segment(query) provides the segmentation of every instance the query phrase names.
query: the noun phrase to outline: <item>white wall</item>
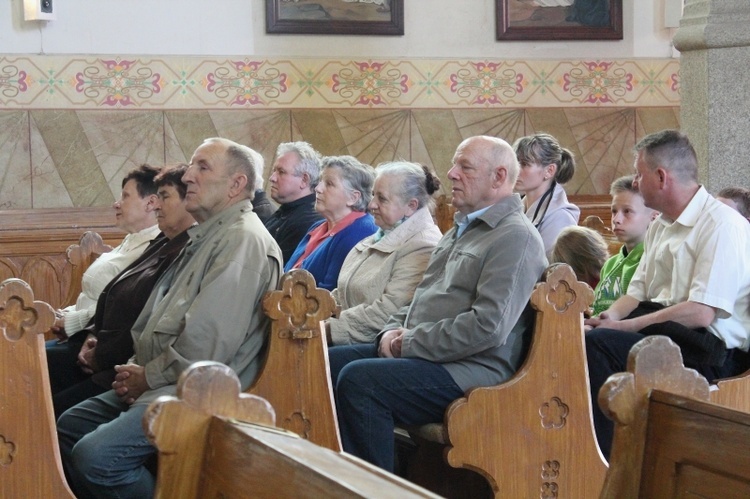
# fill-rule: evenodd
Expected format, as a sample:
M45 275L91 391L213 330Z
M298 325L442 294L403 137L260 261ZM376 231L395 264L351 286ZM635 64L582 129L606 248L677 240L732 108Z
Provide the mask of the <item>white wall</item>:
M495 0L405 0L405 36L337 36L265 35L265 0L84 0L54 0L58 20L47 22L27 22L23 20L22 0L0 1L0 54L56 54L217 55L252 55L288 57L355 57L371 56L397 58L496 58L509 60L603 58L622 59L675 57L671 45L672 30L664 28L664 0L624 0L624 41L566 42L499 42L495 40Z

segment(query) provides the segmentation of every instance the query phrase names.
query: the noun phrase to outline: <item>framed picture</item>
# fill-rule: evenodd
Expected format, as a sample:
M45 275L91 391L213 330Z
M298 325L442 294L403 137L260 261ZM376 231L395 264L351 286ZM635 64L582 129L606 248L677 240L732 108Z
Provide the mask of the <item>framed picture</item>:
M496 0L497 40L618 40L623 38L622 17L622 0Z
M266 29L268 33L299 34L373 35L404 35L404 0L266 0Z

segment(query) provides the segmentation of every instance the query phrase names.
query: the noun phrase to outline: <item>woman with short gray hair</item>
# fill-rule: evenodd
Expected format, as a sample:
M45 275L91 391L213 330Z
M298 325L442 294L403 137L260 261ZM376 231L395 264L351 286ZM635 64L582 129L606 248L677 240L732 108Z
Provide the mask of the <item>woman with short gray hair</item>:
M377 167L373 196L368 207L379 228L375 234L359 242L349 253L342 266L334 296L342 310L338 317L327 321L326 328L329 345L338 345L371 342L391 315L410 302L427 266L432 251L442 236L430 213L432 195L440 188L440 181L428 168L407 161L395 161Z
M336 286L341 266L348 253L359 241L375 232L377 228L372 216L366 212L371 197L374 177L373 168L360 162L352 156L332 156L323 158L320 180L315 189L316 197L315 208L325 219L312 226L300 243L285 266L285 272L298 267L307 270L314 276L318 287L333 290Z

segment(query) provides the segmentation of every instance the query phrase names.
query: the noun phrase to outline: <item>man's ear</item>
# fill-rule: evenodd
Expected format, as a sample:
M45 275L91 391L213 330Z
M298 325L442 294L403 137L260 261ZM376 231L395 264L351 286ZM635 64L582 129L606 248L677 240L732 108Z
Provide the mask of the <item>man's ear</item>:
M500 167L495 168L493 175L493 182L496 187L502 186L506 182L508 177L508 173L507 168L503 166L498 166Z
M659 179L660 187L665 187L668 179L668 176L666 170L662 168L657 168L656 171L656 175L657 173Z
M247 175L237 172L231 176L229 191L229 197L233 198L241 194L245 189L248 183Z
M301 176L300 190L310 189L310 175L307 173L303 173Z

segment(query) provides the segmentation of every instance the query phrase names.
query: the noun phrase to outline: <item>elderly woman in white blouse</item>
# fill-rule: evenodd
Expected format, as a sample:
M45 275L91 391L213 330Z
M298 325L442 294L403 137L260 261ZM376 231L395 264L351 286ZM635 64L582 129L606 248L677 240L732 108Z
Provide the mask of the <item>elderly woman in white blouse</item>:
M391 315L410 302L427 265L432 251L441 237L440 231L434 222L429 209L432 194L440 187L440 180L425 167L405 161L397 161L381 165L377 168L372 200L369 204L369 210L379 228L377 232L361 241L350 251L343 264L334 295L342 310L338 317L329 319L326 325L329 346L371 342Z
M159 233L155 215L156 187L154 179L161 169L144 164L128 173L122 182L121 197L113 203L117 227L129 233L122 242L110 252L102 254L91 264L82 277L82 290L75 304L56 311L56 321L52 331L62 340L77 333L83 329L94 315L98 298L105 286L118 274L140 256L150 243Z

